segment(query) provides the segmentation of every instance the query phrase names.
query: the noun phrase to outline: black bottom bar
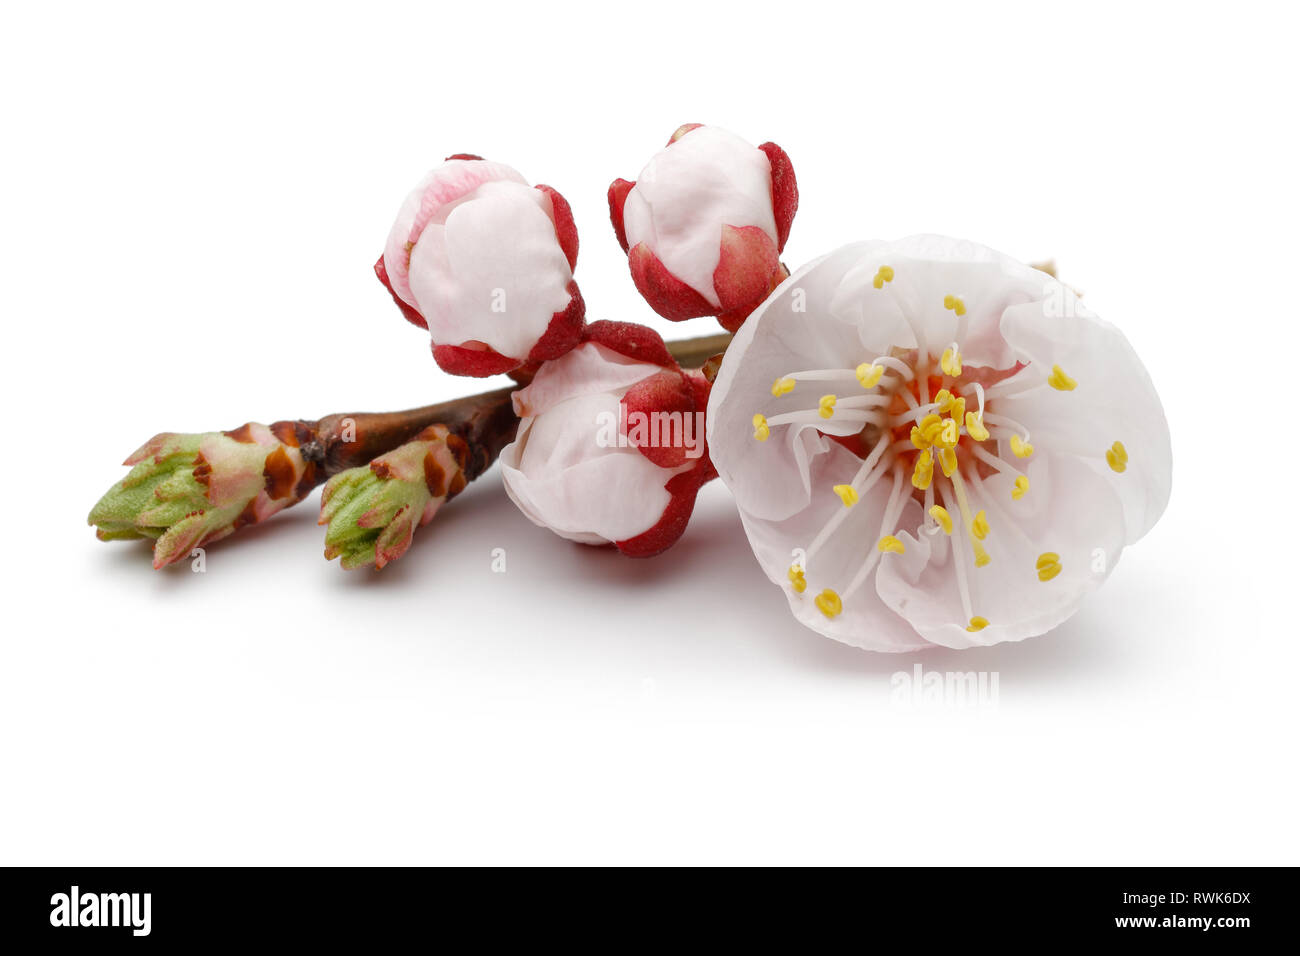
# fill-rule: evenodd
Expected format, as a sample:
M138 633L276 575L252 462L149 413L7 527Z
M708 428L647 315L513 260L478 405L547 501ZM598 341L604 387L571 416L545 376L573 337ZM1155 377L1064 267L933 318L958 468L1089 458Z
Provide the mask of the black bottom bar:
M918 941L1077 941L1103 938L1180 946L1201 940L1229 946L1294 935L1293 869L910 869L777 873L685 871L618 875L591 880L577 869L562 876L416 869L165 869L9 869L2 872L6 890L0 897L0 937L41 944L78 942L90 945L214 944L272 940L372 946L405 941L453 942L465 936L488 943L508 936L533 941L591 939L607 945L765 939L813 942L848 936L865 946L912 931Z

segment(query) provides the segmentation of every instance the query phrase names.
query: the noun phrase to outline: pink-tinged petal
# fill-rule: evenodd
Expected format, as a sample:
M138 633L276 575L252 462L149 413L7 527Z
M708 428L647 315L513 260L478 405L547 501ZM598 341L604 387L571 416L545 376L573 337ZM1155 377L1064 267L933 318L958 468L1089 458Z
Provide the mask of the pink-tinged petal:
M672 497L669 504L658 521L646 531L632 538L616 541L615 545L622 554L631 557L652 557L664 552L678 541L688 526L701 482L695 472L685 472L673 477L665 486Z
M695 428L691 417L696 409L694 392L685 376L680 371L665 371L646 378L630 387L622 399L621 432L646 458L658 466L669 469L678 467L688 461L684 438L685 428ZM673 430L670 419L655 418L662 415L675 416L681 430ZM640 423L669 421L650 430ZM636 442L636 437L645 437L645 443ZM668 444L660 443L666 437Z
M450 209L444 222L431 222L410 255L410 284L420 310L427 320L431 339L439 345L462 346L480 342L499 354L523 360L546 332L556 312L563 312L573 300L569 285L573 276L551 217L552 200L542 191L514 182L485 183L472 197Z
M579 238L570 205L560 193L548 185L540 184L534 187L551 199L551 218L555 227L556 237L569 264L570 270L576 269L579 247Z
M458 160L474 160L483 161L483 157L475 154L463 153L449 155L445 161Z
M774 286L772 278L781 269L776 248L769 235L757 226L739 227L724 225L722 231L720 258L713 275L714 288L724 312L731 314L746 309L746 315L766 297Z
M783 251L798 207L798 187L793 167L786 152L774 142L762 143L758 148L767 155L771 169L773 210L777 232L777 252Z
M508 372L518 367L521 363L519 359L505 356L486 346L478 347L482 343L465 343L459 346L432 344L432 351L435 361L439 367L450 374L474 377L487 377Z
M621 179L616 179L609 187L607 195L610 212L610 219L617 238L624 252L629 251L624 222L624 207L628 195L636 183Z
M384 256L380 255L374 266L374 270L376 275L392 297L406 319L413 324L423 329L427 329L427 323L418 310L400 298L394 290L388 276L384 261Z
M442 215L445 207L469 196L485 183L504 181L527 185L522 176L514 169L503 164L476 159L451 159L431 171L425 178L406 198L386 242L384 257L390 288L398 298L412 305L416 301L409 281L409 266L411 251L422 236L426 227Z
M695 129L699 128L704 124L694 123L689 123L679 126L674 132L669 139L666 145L670 146L688 133Z
M576 282L570 281L568 287L571 297L569 304L565 309L554 314L545 332L530 352L527 359L530 364L559 358L577 345L581 341L585 318L585 304Z
M680 321L700 316L717 315L719 311L695 290L672 275L644 243L638 243L629 252L629 265L634 282L639 292L659 315L672 321Z
M677 364L660 335L652 329L636 323L602 320L589 324L582 332L583 343L592 342L637 362L653 364L666 368L676 368Z

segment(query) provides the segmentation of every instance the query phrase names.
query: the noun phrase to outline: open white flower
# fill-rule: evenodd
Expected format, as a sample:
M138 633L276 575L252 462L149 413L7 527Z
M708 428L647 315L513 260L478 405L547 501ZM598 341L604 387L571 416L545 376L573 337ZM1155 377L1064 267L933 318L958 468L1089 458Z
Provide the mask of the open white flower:
M845 247L795 272L745 323L728 350L711 396L707 438L719 475L735 495L751 543L767 575L784 588L797 619L827 636L868 649L904 651L932 644L960 648L1036 636L1064 621L1115 566L1122 549L1149 531L1167 504L1171 480L1170 440L1164 413L1146 370L1122 333L1087 310L1074 293L1054 278L984 247L944 237L918 236L895 242L866 242Z

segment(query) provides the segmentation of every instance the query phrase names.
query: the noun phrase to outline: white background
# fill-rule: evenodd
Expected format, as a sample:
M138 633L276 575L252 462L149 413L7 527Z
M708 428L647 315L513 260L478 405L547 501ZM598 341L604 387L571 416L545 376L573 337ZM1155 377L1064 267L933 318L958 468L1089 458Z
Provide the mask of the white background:
M217 4L8 4L0 31L3 111L0 314L4 319L3 634L0 656L0 862L45 864L466 862L1293 863L1297 860L1295 702L1300 669L1294 566L1300 295L1297 279L1296 29L1282 5L662 3L626 4ZM846 241L932 231L974 239L1028 260L1052 256L1094 309L1126 330L1162 393L1174 435L1175 489L1167 514L1078 615L1054 633L1017 646L899 658L845 648L798 626L753 561L724 487L710 486L681 544L649 563L569 544L530 524L507 501L494 470L420 532L411 553L382 573L346 572L323 560L314 500L208 550L206 573L152 571L146 544L98 544L83 515L123 470L116 464L152 433L416 405L478 389L435 368L423 333L404 322L370 271L401 198L430 165L463 150L503 160L570 199L582 239L577 275L593 318L643 320L676 337L715 331L711 319L670 327L639 301L607 219L606 184L635 174L681 122L712 122L789 151L802 198L784 259L793 267ZM998 671L998 706L960 709L892 703L890 675L919 661L929 670ZM506 549L507 573L490 572L491 549Z

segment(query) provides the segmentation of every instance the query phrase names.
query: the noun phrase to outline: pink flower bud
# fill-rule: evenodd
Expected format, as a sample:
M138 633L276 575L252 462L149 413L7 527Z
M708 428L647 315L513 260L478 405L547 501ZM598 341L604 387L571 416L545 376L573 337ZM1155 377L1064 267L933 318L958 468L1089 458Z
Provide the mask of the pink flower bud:
M468 154L456 154L429 173L404 202L375 270L408 321L430 331L434 358L449 373L481 377L511 371L527 363L560 357L578 342L586 310L572 271L577 261L578 237L569 205L559 193L544 184L532 188L513 168Z
M673 322L704 315L716 316L724 327L733 332L789 273L779 262L799 201L794 171L783 149L770 142L756 148L740 137L715 127L687 124L678 129L665 147L643 168L636 183L616 179L608 191L611 219L618 240L628 254L631 273L639 291L655 311Z
M545 363L529 385L514 394L515 409L522 419L515 441L500 456L507 494L531 521L568 539L588 544L613 544L624 554L639 557L659 554L677 541L688 523L699 487L716 475L708 456L703 429L710 385L700 373L681 370L656 332L636 324L600 321L585 328L581 344L560 359Z

